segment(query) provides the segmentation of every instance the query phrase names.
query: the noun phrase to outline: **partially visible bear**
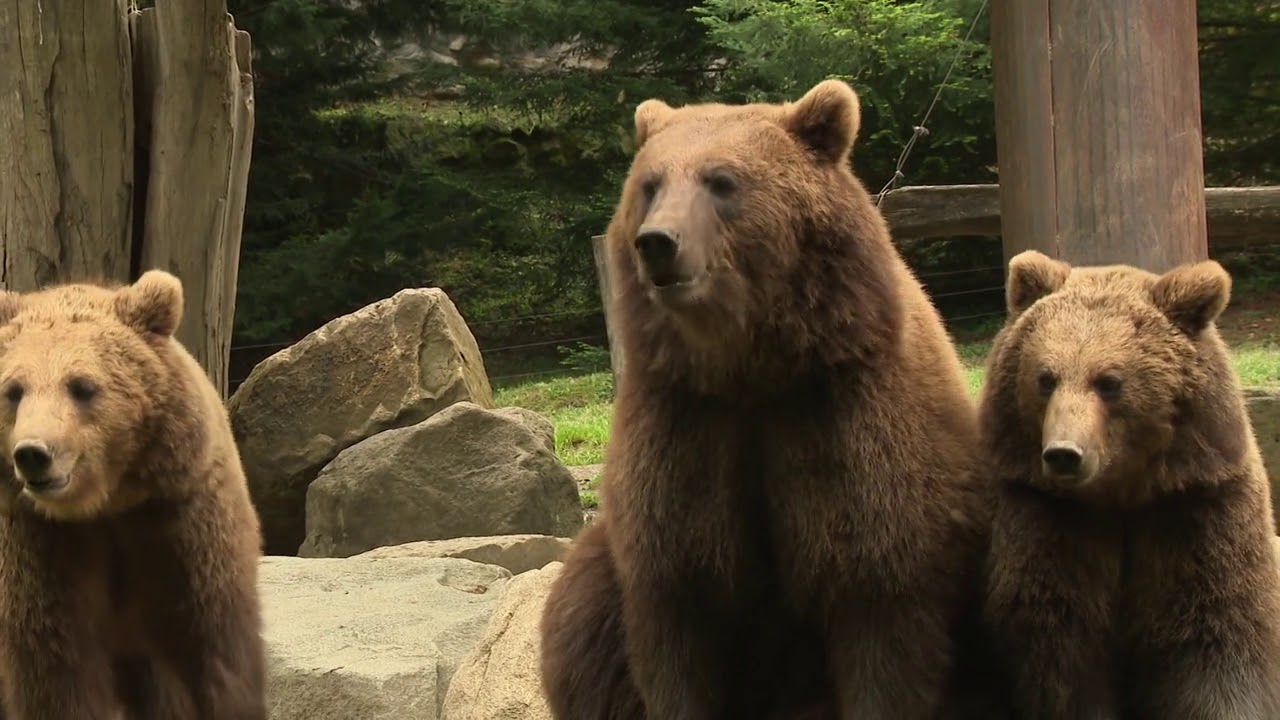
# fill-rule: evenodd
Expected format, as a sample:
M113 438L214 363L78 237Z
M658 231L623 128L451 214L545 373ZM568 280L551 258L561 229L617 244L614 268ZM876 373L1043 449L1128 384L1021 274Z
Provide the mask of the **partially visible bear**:
M1267 481L1233 367L1213 322L1229 302L1230 276L1214 261L1188 264L1158 275L1128 266L1077 267L1029 250L1011 259L1007 287L1009 319L993 344L980 408L985 442L1000 484L994 520L986 613L1013 678L1016 710L1020 718L1280 718L1280 573L1273 548L1275 531Z
M199 365L173 336L183 313L182 286L175 276L153 269L126 287L72 283L26 294L0 292L0 480L7 502L0 520L0 683L7 720L210 719L265 719L263 647L256 580L262 540L221 399Z
M966 615L978 611L985 518L978 472L976 408L966 391L960 361L935 309L891 243L886 224L848 164L861 117L857 95L843 82L825 80L792 104L670 106L658 100L643 101L635 111L636 155L607 235L610 275L617 293L610 307L626 362L617 392L603 491L604 517L579 537L547 602L543 622L543 684L555 717L564 720L637 718L707 720L805 716L871 720L931 720L960 706L958 672L984 666L958 659Z

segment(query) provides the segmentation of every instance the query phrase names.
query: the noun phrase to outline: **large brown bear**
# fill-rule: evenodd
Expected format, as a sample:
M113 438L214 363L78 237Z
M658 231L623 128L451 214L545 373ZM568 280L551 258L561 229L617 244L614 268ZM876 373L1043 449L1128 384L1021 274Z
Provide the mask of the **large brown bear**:
M640 103L634 116L638 151L607 234L609 273L616 290L611 309L626 362L617 392L602 503L606 517L580 536L549 599L543 620L543 686L557 719L635 718L709 720L799 716L908 720L938 717L957 675L957 632L966 606L976 613L985 522L978 478L976 407L967 394L957 354L927 296L891 243L886 224L848 164L861 115L856 94L842 81L824 81L792 104L670 106L656 99Z
M1215 261L1188 264L1159 275L1127 266L1077 267L1030 250L1011 259L1007 287L1009 319L993 345L980 409L986 445L1000 483L994 520L986 613L1013 680L1017 717L1039 719L1095 718L1136 719L1280 718L1280 573L1272 545L1275 532L1267 482L1235 373L1213 322L1229 301L1230 277Z
M264 656L256 582L261 543L258 524L221 399L201 368L173 336L184 310L179 279L163 271L149 271L128 287L72 283L26 294L0 293L0 487L6 501L0 516L0 683L7 720L150 718L172 720L227 718L265 719Z

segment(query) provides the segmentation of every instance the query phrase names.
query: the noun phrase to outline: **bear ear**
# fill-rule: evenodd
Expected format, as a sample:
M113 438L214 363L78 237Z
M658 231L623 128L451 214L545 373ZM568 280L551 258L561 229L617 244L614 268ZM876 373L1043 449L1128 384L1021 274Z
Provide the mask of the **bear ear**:
M0 292L0 325L8 324L20 312L22 301L22 297L20 293L6 290Z
M1070 273L1071 267L1068 263L1052 258L1035 250L1026 250L1010 258L1006 288L1007 311L1010 317L1018 316L1038 300L1060 289Z
M671 115L675 110L661 99L652 98L642 102L636 107L634 119L635 137L637 148L643 145L648 138L652 136Z
M822 160L833 164L841 162L848 158L860 127L860 101L855 91L846 82L830 79L821 82L808 91L801 99L788 106L784 124L788 131Z
M141 333L149 333L165 337L172 336L180 324L184 308L183 288L179 278L162 270L149 270L141 275L136 282L121 289L115 298L115 313L123 323Z
M1152 288L1151 293L1153 304L1175 325L1191 336L1197 336L1209 325L1214 322L1227 306L1230 298L1231 277L1217 261L1205 260L1173 268L1158 278Z

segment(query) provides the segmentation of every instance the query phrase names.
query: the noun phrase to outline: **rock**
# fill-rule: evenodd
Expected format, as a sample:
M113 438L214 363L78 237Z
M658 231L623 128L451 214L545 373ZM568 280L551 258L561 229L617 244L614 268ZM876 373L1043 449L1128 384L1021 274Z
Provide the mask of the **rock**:
M483 537L473 537L417 542L378 548L361 554L367 558L402 557L447 557L467 559L476 562L500 566L515 574L542 568L552 562L560 560L572 543L571 538L560 538L543 535L524 534Z
M262 524L267 555L294 554L305 533L304 511L306 489L322 468L342 450L381 431L415 424L458 401L470 401L485 407L493 406L492 392L475 339L445 293L438 289L410 289L329 322L297 343L258 364L228 403L229 415Z
M461 659L447 691L442 720L551 720L551 714L541 688L540 671L540 624L543 607L551 586L563 565L557 562L543 568L518 575L511 580L504 596L492 614L479 644Z
M556 450L554 426L548 419L536 412L525 408L511 406L499 408L495 411L504 416L520 422L543 443L547 450L554 454Z
M316 478L306 493L306 539L297 553L304 557L345 557L379 547L429 540L514 534L538 534L572 538L583 525L583 517L577 488L571 475L548 446L536 422L531 430L529 411L506 408L491 411L469 402L460 402L415 425L383 432L342 451Z
M267 701L271 720L350 720L356 718L387 720L438 720L446 690L461 657L474 648L486 630L487 622L512 577L502 568L459 559L401 558L302 559L286 557L265 557L260 565L260 582L268 656Z
M1252 427L1259 446L1272 488L1271 492L1274 514L1280 519L1280 392L1250 389L1245 392L1246 402Z

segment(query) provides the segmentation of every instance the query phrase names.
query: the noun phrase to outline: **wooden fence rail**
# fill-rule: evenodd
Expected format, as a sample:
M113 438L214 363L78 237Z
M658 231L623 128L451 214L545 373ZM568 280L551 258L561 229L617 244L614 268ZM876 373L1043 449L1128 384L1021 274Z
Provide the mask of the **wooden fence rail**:
M995 184L916 186L891 191L885 195L881 207L896 240L979 235L995 236L1001 234L999 186ZM1280 242L1280 186L1205 188L1209 251L1235 250L1254 245Z

